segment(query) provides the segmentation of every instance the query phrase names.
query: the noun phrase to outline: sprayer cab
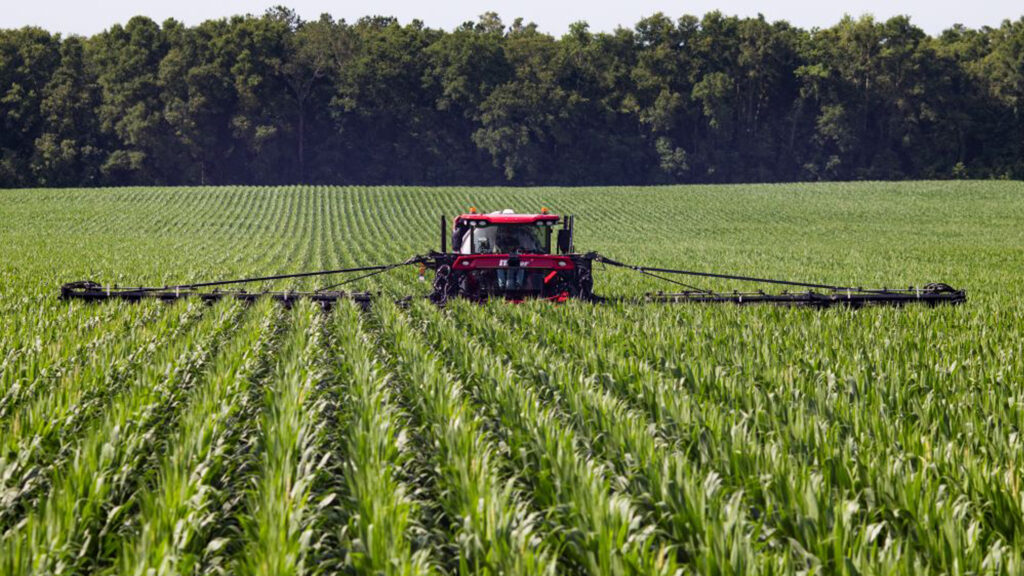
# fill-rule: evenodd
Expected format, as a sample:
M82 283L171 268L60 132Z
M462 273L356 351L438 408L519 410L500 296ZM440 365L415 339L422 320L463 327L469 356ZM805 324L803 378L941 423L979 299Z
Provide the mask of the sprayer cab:
M452 251L463 255L480 254L552 254L552 231L561 218L557 215L545 213L535 214L517 214L509 210L485 214L468 213L456 217L453 223L452 238Z
M540 213L518 214L510 210L480 214L474 210L456 217L452 224L451 242L452 250L448 252L446 244L447 236L442 219L442 259L448 266L442 275L443 281L457 285L459 294L476 299L499 296L511 299L534 297L558 299L578 296L583 289L589 291L589 282L581 283L579 259L573 254L572 217L563 218L544 209Z

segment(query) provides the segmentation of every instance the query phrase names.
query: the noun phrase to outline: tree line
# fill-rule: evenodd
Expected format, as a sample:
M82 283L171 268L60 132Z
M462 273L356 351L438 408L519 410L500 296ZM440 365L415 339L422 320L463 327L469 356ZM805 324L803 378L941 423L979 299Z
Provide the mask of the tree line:
M193 27L139 17L90 37L62 36L33 27L0 31L0 187L305 183L404 184L637 184L817 180L1024 177L1024 18L977 30L955 25L933 38L902 16L879 22L870 17L845 18L830 28L805 30L781 21L726 16L717 12L673 19L659 13L609 33L594 33L581 21L556 38L519 19L509 25L490 12L449 32L379 16L351 23L326 16L306 22L284 7L262 14L207 21Z

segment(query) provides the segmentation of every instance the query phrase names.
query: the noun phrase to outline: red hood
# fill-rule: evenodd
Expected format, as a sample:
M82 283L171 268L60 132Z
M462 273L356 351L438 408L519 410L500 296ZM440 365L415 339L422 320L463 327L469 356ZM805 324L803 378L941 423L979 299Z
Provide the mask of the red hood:
M535 224L539 222L557 222L560 216L552 214L464 214L456 217L456 222L461 221L479 221L486 222L490 224Z

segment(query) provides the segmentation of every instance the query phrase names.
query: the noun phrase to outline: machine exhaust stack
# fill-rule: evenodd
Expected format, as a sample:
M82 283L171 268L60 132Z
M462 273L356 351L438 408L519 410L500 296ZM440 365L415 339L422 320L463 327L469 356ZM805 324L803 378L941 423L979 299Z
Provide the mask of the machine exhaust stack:
M442 214L440 218L440 251L442 254L447 252L447 230L446 217Z
M560 254L570 254L574 252L573 229L574 216L568 215L563 219L563 227L558 231L557 240L558 249Z

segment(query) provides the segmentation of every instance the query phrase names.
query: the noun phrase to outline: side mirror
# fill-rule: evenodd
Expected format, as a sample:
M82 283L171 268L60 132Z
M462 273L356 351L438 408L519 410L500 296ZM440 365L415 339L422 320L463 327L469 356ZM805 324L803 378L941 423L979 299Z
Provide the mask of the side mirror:
M559 254L566 254L570 253L572 246L572 234L570 229L563 228L557 231L557 246Z

